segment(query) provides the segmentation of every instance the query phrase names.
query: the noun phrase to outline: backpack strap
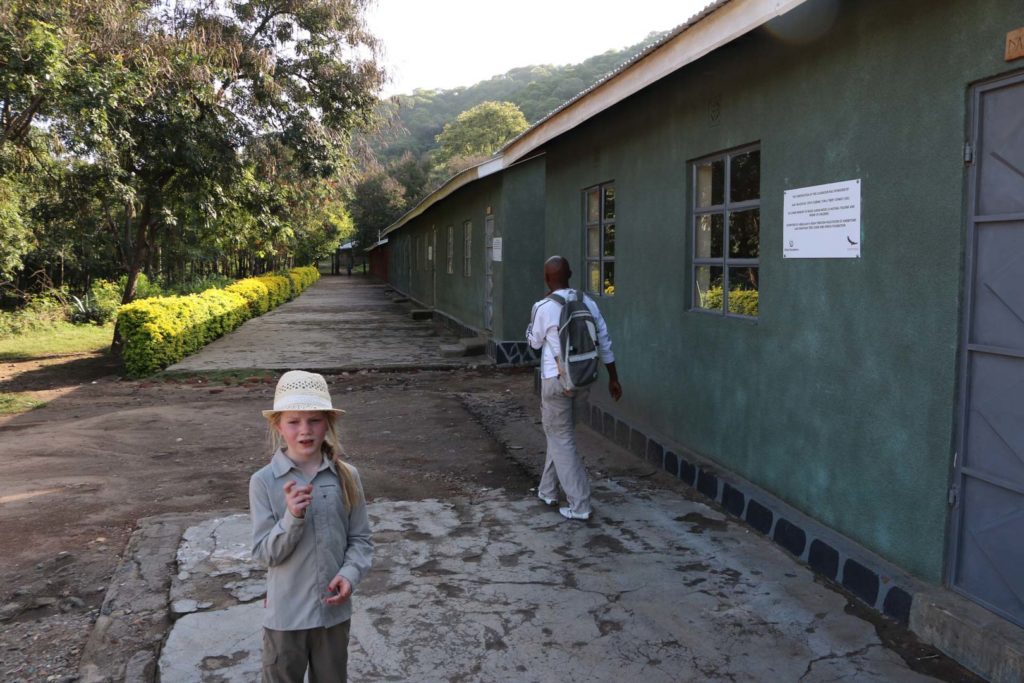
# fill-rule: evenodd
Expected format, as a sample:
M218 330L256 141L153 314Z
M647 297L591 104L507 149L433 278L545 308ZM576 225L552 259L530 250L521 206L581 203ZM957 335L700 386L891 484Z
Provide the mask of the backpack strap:
M566 299L558 294L552 293L545 296L545 301L551 301L564 307L566 303ZM556 354L554 354L552 349L552 357L554 358L558 372L559 377L563 376L563 371L560 360ZM546 343L546 336L545 339L544 346L551 346ZM534 314L536 313L536 308Z

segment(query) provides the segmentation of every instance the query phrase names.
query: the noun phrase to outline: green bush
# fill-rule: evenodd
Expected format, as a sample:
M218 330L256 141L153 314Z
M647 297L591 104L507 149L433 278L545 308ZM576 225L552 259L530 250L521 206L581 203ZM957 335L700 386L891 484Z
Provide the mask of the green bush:
M221 290L210 290L204 293L184 296L154 297L134 301L120 308L117 321L123 343L123 358L128 375L136 377L147 375L171 365L244 322L250 316L247 301L239 295Z
M753 316L758 316L759 294L758 290L746 290L734 289L729 291L729 313ZM712 287L703 295L702 308L722 310L723 291L722 287Z
M267 275L238 281L223 289L209 289L199 294L147 298L135 301L119 308L117 321L123 343L123 357L127 373L133 377L145 376L167 367L241 325L244 321L281 304L299 293L317 279L305 271L316 269L302 268L291 271L285 275Z
M271 305L270 296L270 292L267 284L256 278L247 278L233 283L227 286L224 290L235 293L245 298L248 303L251 315L254 317L261 315L269 310Z
M289 271L290 276L297 285L297 293L303 291L319 279L320 275L318 268L311 266L294 268Z
M169 286L165 286L165 294L185 295L197 293L201 293L210 289L224 289L235 280L226 276L213 274L205 276L193 276L182 282Z
M112 321L116 316L123 294L123 288L118 283L101 279L93 282L90 288L89 296L96 313L95 322L102 324Z
M256 278L268 288L270 300L270 307L274 308L284 303L293 298L292 284L289 278L281 275L273 274L265 274Z
M163 296L171 293L163 291L163 289L158 283L150 280L145 274L140 272L137 276L134 300ZM116 281L120 291L123 293L127 282L127 275L123 275Z
M22 307L14 311L0 311L0 337L5 338L11 337L27 332L52 327L69 319L69 311L68 307L69 295L66 289L55 289L30 296Z

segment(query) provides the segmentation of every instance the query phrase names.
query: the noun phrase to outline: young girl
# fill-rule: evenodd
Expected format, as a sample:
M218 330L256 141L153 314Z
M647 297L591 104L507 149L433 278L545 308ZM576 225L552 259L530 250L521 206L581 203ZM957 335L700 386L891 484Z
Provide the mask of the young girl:
M249 490L253 535L252 558L268 566L266 612L263 643L262 676L264 683L302 683L308 666L310 683L346 681L347 653L351 612L350 596L372 563L372 544L365 500L357 470L344 462L335 419L345 411L333 408L326 381L318 374L290 370L278 381L272 410L264 410L275 450L270 463L251 476Z

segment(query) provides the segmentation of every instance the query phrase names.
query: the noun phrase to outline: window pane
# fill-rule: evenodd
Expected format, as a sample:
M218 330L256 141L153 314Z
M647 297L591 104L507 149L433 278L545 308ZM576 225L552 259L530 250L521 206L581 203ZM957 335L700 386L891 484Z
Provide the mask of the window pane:
M615 253L615 224L608 224L604 226L604 238L603 255L607 257L614 257Z
M615 191L614 186L609 186L604 188L604 207L603 218L606 220L615 220Z
M731 267L729 271L729 282L728 305L730 313L754 316L758 315L759 292L758 287L758 267Z
M598 227L587 228L587 254L588 258L597 258L600 254L600 233Z
M759 208L746 211L729 213L729 256L736 258L759 258Z
M730 162L730 201L737 202L758 199L760 187L760 150L753 151L733 156Z
M723 254L723 236L724 218L722 214L707 214L696 217L695 242L695 258L721 258Z
M614 294L615 292L614 262L606 262L604 265L604 277L602 293L609 296Z
M703 162L697 165L697 188L696 207L703 208L714 205L724 204L724 160L718 160Z
M600 212L599 193L597 188L587 191L587 223L597 223L600 218Z
M588 263L588 291L594 293L600 292L601 276L600 262L592 261Z
M699 266L695 268L694 306L701 309L721 311L723 298L722 287L723 268L719 266Z

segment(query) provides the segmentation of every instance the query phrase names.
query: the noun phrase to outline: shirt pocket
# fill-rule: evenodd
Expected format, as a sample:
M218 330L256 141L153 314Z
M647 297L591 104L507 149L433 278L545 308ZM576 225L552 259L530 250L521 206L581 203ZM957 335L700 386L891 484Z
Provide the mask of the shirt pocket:
M335 532L344 535L347 523L341 492L341 488L335 481L325 483L316 483L313 492L316 519Z

